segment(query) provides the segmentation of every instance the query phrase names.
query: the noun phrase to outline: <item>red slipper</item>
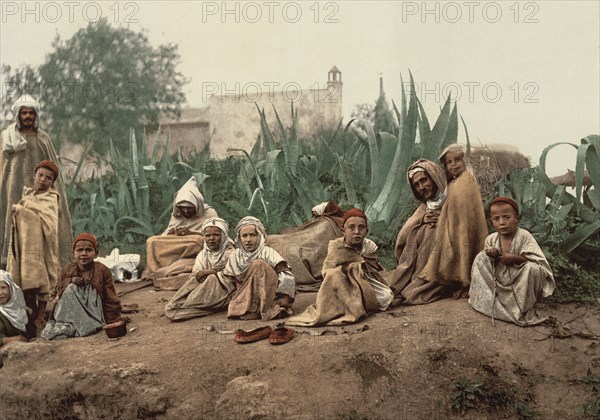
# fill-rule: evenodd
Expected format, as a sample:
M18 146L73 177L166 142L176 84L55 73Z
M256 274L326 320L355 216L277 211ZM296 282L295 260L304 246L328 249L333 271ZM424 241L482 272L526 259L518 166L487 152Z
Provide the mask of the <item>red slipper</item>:
M250 331L247 331L240 329L235 332L234 340L240 344L245 344L250 343L264 339L269 338L273 331L269 325L265 327L261 327Z
M286 343L292 339L295 334L294 330L290 328L281 327L275 329L269 337L270 344L274 345L278 345Z

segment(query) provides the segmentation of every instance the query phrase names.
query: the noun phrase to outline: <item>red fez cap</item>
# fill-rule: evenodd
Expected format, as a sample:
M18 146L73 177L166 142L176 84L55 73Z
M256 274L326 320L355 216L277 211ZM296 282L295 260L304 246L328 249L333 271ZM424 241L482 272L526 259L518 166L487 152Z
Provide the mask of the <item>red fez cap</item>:
M95 236L90 233L85 232L80 234L75 238L73 245L73 249L75 249L75 245L80 241L84 240L89 241L93 244L95 249L97 250L97 240Z
M356 208L351 208L345 212L343 217L342 226L344 225L347 220L351 217L360 217L364 219L367 223L368 225L368 220L366 215L363 210Z
M495 204L501 203L505 203L511 205L514 209L518 217L519 213L520 214L517 202L511 198L502 196L493 199L490 203L487 209L491 209L491 206Z
M54 180L55 178L55 181L59 174L59 169L55 162L48 160L42 160L37 164L35 168L34 173L39 169L43 167L52 170L54 173Z

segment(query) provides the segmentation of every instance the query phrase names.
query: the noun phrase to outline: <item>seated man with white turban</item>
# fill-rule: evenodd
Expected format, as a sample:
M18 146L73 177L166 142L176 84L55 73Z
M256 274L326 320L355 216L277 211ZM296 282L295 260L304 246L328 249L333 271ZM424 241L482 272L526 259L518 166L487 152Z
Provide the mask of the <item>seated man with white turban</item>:
M204 247L196 258L192 273L187 281L177 292L165 307L166 316L172 321L180 321L203 316L226 309L228 305L235 288L234 282L224 276L222 272L230 255L234 253L233 241L228 237L229 226L227 222L220 218L211 218L202 224L202 233L204 237Z
M181 281L177 287L171 288L177 290L187 279L192 270L195 258L203 248L202 225L208 219L218 217L217 213L211 206L204 204L204 199L197 186L196 180L193 175L175 195L172 215L169 225L162 234L148 238L146 245L147 255L147 271L154 279L155 285L161 287L164 279L176 277ZM177 284L171 279L170 283Z
M414 196L421 204L404 224L398 233L396 240L395 251L397 267L386 274L386 278L395 296L392 306L403 304L408 305L426 304L447 297L451 294L448 288L436 281L428 281L418 277L427 263L435 245L435 238L438 219L446 198L445 190L446 186L446 175L442 167L426 159L419 159L408 167L406 178Z
M223 274L235 284L236 290L229 304L227 317L231 318L268 320L291 315L291 307L295 297L296 287L295 279L287 262L272 248L265 245L266 231L259 219L248 215L240 221L236 228L236 250L230 257L224 270Z

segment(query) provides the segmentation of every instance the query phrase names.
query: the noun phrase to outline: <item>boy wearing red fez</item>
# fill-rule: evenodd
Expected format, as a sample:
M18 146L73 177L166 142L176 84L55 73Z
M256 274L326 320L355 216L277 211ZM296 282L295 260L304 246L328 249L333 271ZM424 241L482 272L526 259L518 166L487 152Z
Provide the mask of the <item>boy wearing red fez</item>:
M541 249L532 235L527 231L518 227L520 217L518 205L513 199L506 197L497 197L490 203L489 210L490 220L496 232L486 237L484 250L476 256L472 269L472 277L469 295L469 302L474 309L492 318L514 323L520 326L538 325L546 319L538 316L534 307L539 299L551 295L556 287L551 269Z

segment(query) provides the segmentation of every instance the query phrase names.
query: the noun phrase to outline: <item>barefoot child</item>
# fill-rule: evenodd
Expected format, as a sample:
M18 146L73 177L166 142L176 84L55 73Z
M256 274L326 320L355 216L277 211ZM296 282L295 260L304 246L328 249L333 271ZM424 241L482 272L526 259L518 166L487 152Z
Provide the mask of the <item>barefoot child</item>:
M345 213L343 219L343 237L329 241L328 253L323 265L323 275L324 279L316 298L316 304L308 307L305 312L288 320L285 324L300 326L342 325L356 322L371 313L387 310L394 297L393 292L384 282L380 274L382 268L379 264L376 257L377 247L374 242L366 238L368 231L368 219L362 210L354 208Z
M203 316L226 309L228 304L235 289L235 283L224 276L222 272L230 256L234 251L233 242L228 236L229 226L227 222L220 218L212 218L204 222L201 230L204 240L203 249L196 258L192 273L187 281L177 292L165 307L165 315L172 321L180 321Z
M295 297L296 287L295 279L287 262L272 248L265 245L266 237L266 230L258 218L248 216L241 219L236 228L236 240L237 250L230 256L223 273L237 287L229 304L227 317L231 318L268 320L291 315L291 307Z
M33 188L24 187L22 199L12 207L13 217L12 240L8 263L8 269L14 282L20 287L24 294L26 303L31 310L31 317L28 323L28 337L32 338L39 334L45 324L45 311L50 292L56 284L60 268L58 234L59 206L60 196L52 187L59 174L58 166L53 162L45 160L38 163L35 168Z
M52 299L55 304L51 319L42 332L42 338L49 340L58 338L79 337L90 335L102 329L103 325L113 323L120 320L121 303L116 293L111 271L104 265L94 260L98 253L96 237L89 233L82 233L76 237L73 247L73 252L76 262L66 265L62 270L60 278L52 295Z
M491 201L489 208L491 222L496 232L486 238L484 251L478 254L473 264L469 303L474 309L492 318L515 323L520 326L534 325L543 322L546 318L538 318L534 308L535 304L540 298L550 296L556 287L551 269L541 249L531 234L525 230L518 227L519 217L518 204L508 197L498 197Z

